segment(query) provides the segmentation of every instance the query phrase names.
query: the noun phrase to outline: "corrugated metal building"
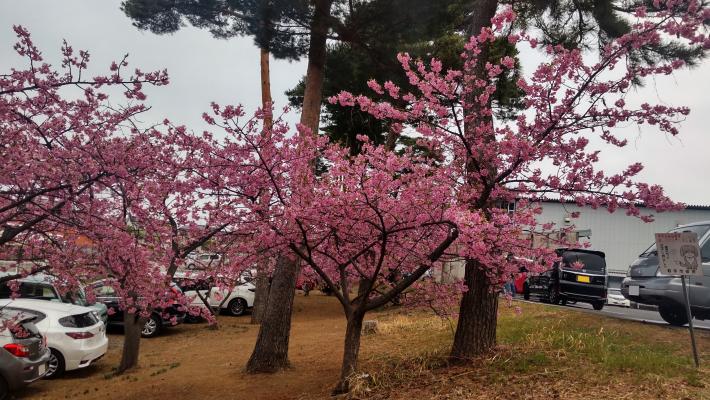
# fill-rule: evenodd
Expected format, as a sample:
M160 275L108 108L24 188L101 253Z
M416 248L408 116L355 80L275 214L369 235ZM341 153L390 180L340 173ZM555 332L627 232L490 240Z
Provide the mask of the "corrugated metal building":
M538 223L553 222L560 226L566 227L573 225L576 231L582 231L591 230L589 238L580 237L580 241L589 241L592 249L605 252L609 272L626 273L630 263L654 241L654 233L667 231L677 226L697 221L710 220L710 206L688 206L685 210L672 212L654 213L655 222L645 223L638 218L625 215L624 210L618 210L614 213L610 213L605 209L593 209L589 207L579 207L574 204L562 203L552 200L542 202L543 213L538 218ZM573 212L580 212L579 217L574 219L570 218Z

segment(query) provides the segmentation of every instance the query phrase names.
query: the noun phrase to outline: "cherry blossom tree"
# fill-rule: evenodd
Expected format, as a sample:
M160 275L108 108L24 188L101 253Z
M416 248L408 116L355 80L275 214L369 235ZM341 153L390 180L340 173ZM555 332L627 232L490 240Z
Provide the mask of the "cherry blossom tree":
M708 49L710 41L702 30L710 11L697 1L656 1L651 16L642 5L636 9L630 32L606 44L592 61L579 50L549 45L542 49L547 59L516 84L525 94L525 110L514 121L499 121L495 119L491 103L497 77L505 70L514 68L517 61L510 57L488 61L487 46L501 36L517 46L539 47L534 33L512 29L515 13L507 9L497 15L465 46L463 71L442 71L441 63L434 59L428 64L401 54L400 60L411 84L417 87L416 93L403 93L390 82L371 82L370 86L378 95L406 101L407 107L398 110L387 101L376 101L364 96L341 93L330 101L358 107L374 116L410 127L418 132L423 143L442 155L455 195L451 201L471 212L465 223L459 223L460 236L456 247L466 262L465 282L467 290L462 297L457 328L451 355L453 360L466 360L494 347L498 298L496 288L518 269L518 262L507 261L507 254L522 255L530 243L521 238L522 226L531 224L539 208L534 201L546 195L594 208L624 209L626 214L650 221L652 215L642 215L637 205L642 204L652 210L663 211L682 207L666 197L659 186L637 182L636 177L643 167L635 162L622 171L608 172L599 167L601 151L593 148L592 141L601 141L608 147L623 148L627 143L625 131L615 127L629 124L654 125L667 134L677 135L677 125L689 111L686 107L626 103L627 92L639 78L669 74L685 65L681 59L671 59L648 67L631 62L633 50L659 44L667 37L673 37L691 47ZM512 215L499 208L500 202L520 201L518 211Z
M72 229L76 203L89 196L93 186L115 174L122 166L112 162L110 154L112 143L133 126L133 118L147 109L143 102L145 98L144 85L159 86L169 83L166 71L146 72L136 69L131 75L125 72L128 65L126 57L111 65L109 74L91 77L88 72L89 53L81 50L78 54L65 42L62 48L62 69L56 70L44 60L42 54L32 42L28 31L20 26L14 26L18 41L14 47L18 55L26 59L26 69L14 69L0 77L0 155L3 161L0 171L0 247L4 258L34 260L43 259L43 250ZM121 88L128 102L127 106L117 107L109 103L107 94L100 90L109 87ZM46 265L37 264L34 270L47 269ZM17 276L9 275L0 280L10 280Z
M260 115L248 119L239 107L213 105L214 116L205 115L207 122L222 128L228 140L212 145L216 150L210 169L219 163L224 170L218 172L226 191L230 190L250 213L242 217L240 226L244 237L242 254L267 251L278 260L276 269L296 260L317 273L341 303L348 322L341 379L337 392L347 391L348 380L356 366L362 322L366 313L387 303L418 279L440 258L458 235L456 224L458 210L449 208L451 192L444 169L437 168L431 161L409 153L402 155L366 144L361 155L350 157L347 149L325 143L326 138L310 139L310 135L287 136L288 128L280 119L266 136L259 127ZM246 368L255 372L267 372L283 368L279 357L264 359L253 355ZM272 343L260 337L256 345L269 345L276 351L287 352L288 343ZM327 172L315 175L312 161L327 165ZM267 313L286 313L290 319L290 310L268 307Z
M19 39L14 50L28 61L26 69L13 71L0 77L0 95L1 153L4 160L0 180L0 223L2 227L0 247L5 258L36 261L36 267L0 277L5 282L41 270L47 270L57 277L65 290L75 289L80 284L107 277L113 278L128 319L162 306L170 301L165 275L157 265L155 246L152 239L166 230L151 227L169 226L164 218L160 225L148 209L146 200L157 197L158 180L174 163L167 162L174 154L171 147L162 146L154 130L140 131L135 121L136 116L146 111L144 85L159 86L169 83L166 71L144 73L137 69L126 77L127 59L111 64L109 74L92 77L88 73L89 53L81 50L77 55L67 43L62 48L63 57L61 70L56 70L46 62L24 28L16 26L15 31ZM127 324L127 338L120 370L132 367L137 360L140 330L131 329L137 324ZM109 102L108 90L122 90L128 105L118 106Z

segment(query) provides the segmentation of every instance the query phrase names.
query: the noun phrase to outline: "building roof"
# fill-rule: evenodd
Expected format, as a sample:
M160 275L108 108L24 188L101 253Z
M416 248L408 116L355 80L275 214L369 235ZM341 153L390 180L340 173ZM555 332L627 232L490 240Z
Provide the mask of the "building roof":
M546 203L554 203L565 204L576 205L576 203L572 201L566 201L558 199L550 198L542 198L534 201ZM685 210L710 210L710 205L706 205L686 204L685 206ZM646 208L645 204L641 203L635 203L636 207Z

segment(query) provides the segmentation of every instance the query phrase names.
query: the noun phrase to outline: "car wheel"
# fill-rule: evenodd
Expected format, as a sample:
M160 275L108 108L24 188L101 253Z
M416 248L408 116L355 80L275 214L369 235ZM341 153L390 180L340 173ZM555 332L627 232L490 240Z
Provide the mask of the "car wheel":
M658 307L658 309L661 318L669 324L675 326L683 326L687 324L688 320L686 312L683 308L679 306L662 305Z
M593 309L598 311L603 309L604 305L604 302L600 301L598 302L596 302L592 303L592 305Z
M159 333L160 329L160 320L157 316L153 314L145 323L141 331L141 336L145 338L149 338L154 337Z
M233 299L228 305L228 310L231 315L235 316L239 316L244 314L246 310L247 306L246 300L239 298L236 299Z
M524 287L523 293L523 297L525 300L529 300L530 298L530 293L529 288L526 284Z
M49 379L57 378L62 375L65 371L65 362L64 358L60 352L55 349L51 349L50 358L47 365L47 370L46 374L44 378Z
M7 383L4 378L0 376L0 400L9 400L10 396L9 387Z
M559 292L554 289L554 287L549 287L548 299L551 304L559 304L560 300L560 297Z

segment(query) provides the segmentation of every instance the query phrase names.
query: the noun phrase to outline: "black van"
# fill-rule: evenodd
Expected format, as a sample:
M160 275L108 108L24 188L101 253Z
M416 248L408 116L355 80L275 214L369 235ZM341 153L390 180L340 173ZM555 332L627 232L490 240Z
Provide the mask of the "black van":
M595 310L602 310L606 301L607 293L606 270L605 254L603 252L583 249L556 249L557 254L561 257L561 261L553 264L552 268L537 276L528 276L524 286L524 298L536 297L543 301L555 304L565 304L569 301L589 302Z

